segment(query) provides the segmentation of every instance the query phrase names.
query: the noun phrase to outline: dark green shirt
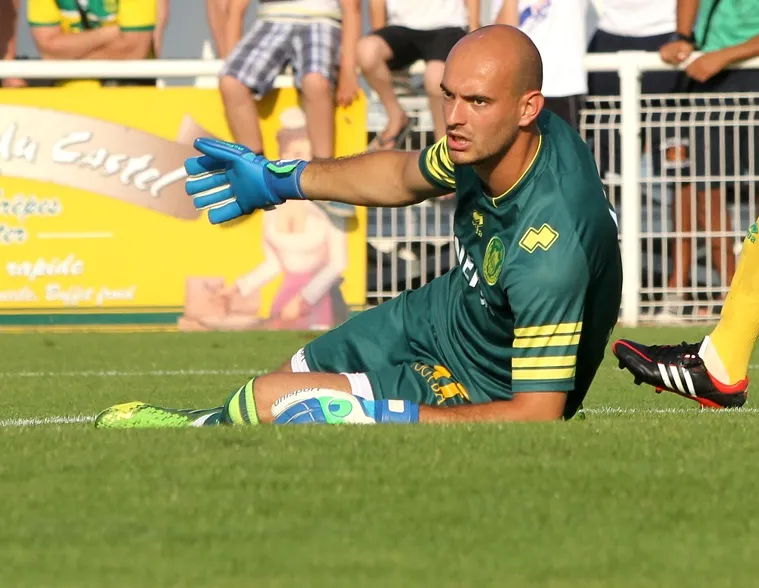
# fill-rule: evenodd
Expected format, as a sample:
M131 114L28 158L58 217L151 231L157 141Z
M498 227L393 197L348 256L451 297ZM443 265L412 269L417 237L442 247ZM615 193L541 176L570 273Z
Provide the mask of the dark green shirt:
M485 393L491 400L510 399L515 392L562 391L569 393L564 417L572 417L582 401L594 376L619 313L622 276L616 217L604 192L593 157L583 140L560 118L544 110L537 120L541 136L538 152L527 171L506 194L490 198L472 166L454 166L450 160L445 138L424 150L420 158L420 170L431 184L456 191L455 247L459 265L442 278L438 287L448 288L448 295L436 297L435 328L443 333L448 356L454 358L451 370L466 386Z

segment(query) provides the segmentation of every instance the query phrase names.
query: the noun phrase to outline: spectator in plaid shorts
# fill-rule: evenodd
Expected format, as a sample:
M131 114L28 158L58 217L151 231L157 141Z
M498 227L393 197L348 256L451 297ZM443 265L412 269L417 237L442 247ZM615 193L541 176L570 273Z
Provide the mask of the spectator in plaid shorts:
M250 98L260 99L272 89L275 79L288 64L292 65L295 84L301 94L313 156L318 159L334 157L334 119L335 97L340 105L348 105L358 93L358 79L355 61L355 47L361 32L361 17L360 0L260 0L256 22L229 55L221 71L220 88L228 124L235 141L247 146L256 153L264 152L256 102Z

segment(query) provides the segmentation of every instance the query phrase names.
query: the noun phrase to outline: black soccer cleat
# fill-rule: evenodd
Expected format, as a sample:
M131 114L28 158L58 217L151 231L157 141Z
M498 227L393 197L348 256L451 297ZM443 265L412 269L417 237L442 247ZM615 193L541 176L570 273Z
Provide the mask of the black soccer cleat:
M716 408L737 408L743 406L747 399L748 377L733 385L725 385L714 379L707 371L702 360L698 354L701 343L691 344L684 342L679 345L670 346L646 345L627 340L617 340L612 346L612 351L619 361L619 369L628 369L633 375L635 384L645 383L655 387L657 393L666 390L700 403L703 407Z

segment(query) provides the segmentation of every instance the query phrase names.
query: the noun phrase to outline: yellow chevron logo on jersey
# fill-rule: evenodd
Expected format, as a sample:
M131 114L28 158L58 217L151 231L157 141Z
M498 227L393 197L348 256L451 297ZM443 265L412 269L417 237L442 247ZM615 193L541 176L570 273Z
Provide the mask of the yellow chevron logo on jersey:
M539 248L546 251L554 244L559 237L559 233L552 228L549 224L545 223L537 230L531 226L519 241L519 246L530 254Z
M482 230L484 223L484 216L480 212L475 210L473 213L473 219L472 223L475 228L475 232L477 236L482 237Z
M453 378L452 374L445 366L439 365L430 366L419 362L415 362L412 367L427 383L437 399L437 404L442 404L448 400L455 399L462 401L471 402L470 396L464 385L458 382Z

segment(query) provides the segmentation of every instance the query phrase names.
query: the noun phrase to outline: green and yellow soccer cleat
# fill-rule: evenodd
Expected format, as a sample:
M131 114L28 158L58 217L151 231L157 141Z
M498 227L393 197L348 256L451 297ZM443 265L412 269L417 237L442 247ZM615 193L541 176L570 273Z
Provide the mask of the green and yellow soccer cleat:
M137 401L113 406L100 413L95 420L95 428L123 429L130 428L181 428L217 424L220 409L195 410L173 409L160 407Z

